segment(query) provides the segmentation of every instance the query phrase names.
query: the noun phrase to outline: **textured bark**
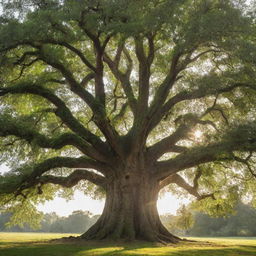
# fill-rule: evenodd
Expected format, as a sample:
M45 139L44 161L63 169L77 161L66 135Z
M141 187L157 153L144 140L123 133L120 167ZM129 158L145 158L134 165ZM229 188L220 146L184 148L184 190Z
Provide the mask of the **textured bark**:
M158 196L159 188L158 184L146 175L126 174L126 175L116 179L108 185L104 210L101 216L94 226L91 227L87 232L82 235L82 238L89 239L116 239L135 240L133 239L152 241L156 241L164 243L170 242L175 243L179 241L179 238L169 233L167 229L162 224L159 217L156 204Z

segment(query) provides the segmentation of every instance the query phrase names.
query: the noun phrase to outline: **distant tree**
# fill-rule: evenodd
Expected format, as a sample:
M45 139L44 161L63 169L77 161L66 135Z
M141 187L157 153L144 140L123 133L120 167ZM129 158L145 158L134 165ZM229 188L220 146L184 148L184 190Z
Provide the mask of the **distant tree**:
M0 231L2 231L2 232L6 230L6 226L5 226L8 221L10 220L10 215L12 214L8 213L1 213L0 216Z
M196 236L256 236L256 210L250 206L242 203L239 203L235 208L235 212L225 217L214 218L202 213L197 212L194 216L195 222L193 227L189 231L189 235Z
M167 224L169 225L171 229L178 229L184 231L185 236L190 229L191 229L194 224L194 217L192 212L191 209L190 209L184 205L182 205L177 211L177 215L172 218L171 217L171 222Z
M42 220L40 224L40 228L31 229L28 225L21 225L9 226L8 224L12 217L12 213L0 213L0 231L15 232L45 232L69 233L82 233L94 224L97 220L99 216L95 215L93 216L90 212L86 211L75 211L67 217L62 217L58 216L55 212L51 213L43 214Z
M88 212L80 211L74 211L73 213L66 218L65 219L63 222L64 230L64 232L73 233L82 233L87 230L91 226L90 219L90 215L92 215Z
M81 236L85 239L139 239L164 242L176 242L180 240L162 225L157 210L157 199L160 190L166 186L174 192L179 194L185 191L199 200L200 206L216 214L232 207L239 197L249 193L255 198L255 176L256 124L255 117L256 75L255 12L246 9L240 0L111 0L6 0L1 2L3 13L0 19L0 134L2 138L0 142L1 159L10 165L13 170L0 177L0 206L13 211L13 223L24 221L36 225L40 216L35 208L37 204L53 198L59 189L76 187L92 194L104 194L106 198L104 211L94 226ZM86 182L94 183L99 189Z
M60 217L54 212L50 213L44 214L43 218L40 224L40 231L45 232L54 232L53 228L55 222L57 222ZM59 232L57 231L56 231L55 232Z

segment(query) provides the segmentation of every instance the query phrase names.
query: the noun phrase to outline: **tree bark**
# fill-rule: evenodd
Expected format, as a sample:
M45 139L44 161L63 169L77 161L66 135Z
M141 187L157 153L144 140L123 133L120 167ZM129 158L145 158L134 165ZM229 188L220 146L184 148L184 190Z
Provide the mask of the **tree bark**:
M136 239L138 240L155 241L163 243L176 243L181 239L173 235L164 227L160 220L157 209L157 201L159 189L159 185L146 175L141 174L131 174L129 173L119 178L115 178L112 182L108 184L106 191L106 200L104 209L102 215L94 225L85 233L81 237L85 239L94 239L98 240L103 239L119 239L132 240Z

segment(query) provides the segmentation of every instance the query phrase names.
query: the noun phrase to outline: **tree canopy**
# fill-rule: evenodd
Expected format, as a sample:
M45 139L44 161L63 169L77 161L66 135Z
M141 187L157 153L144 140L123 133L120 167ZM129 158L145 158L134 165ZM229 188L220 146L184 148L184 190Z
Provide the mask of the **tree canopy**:
M89 238L124 237L164 241L174 241L160 223L156 207L158 192L166 186L176 194L189 193L199 200L198 206L215 215L224 212L244 195L255 201L255 153L256 149L255 92L256 87L255 64L256 53L255 36L255 15L252 8L250 12L243 1L227 0L143 0L139 1L107 0L60 0L28 1L16 0L2 2L3 13L0 19L0 137L1 161L8 163L12 170L0 177L1 207L15 210L16 218L29 219L32 213L37 214L36 204L53 198L61 188L79 188L91 193L106 194L106 205L102 216L84 237ZM69 196L70 189L62 191L63 196Z

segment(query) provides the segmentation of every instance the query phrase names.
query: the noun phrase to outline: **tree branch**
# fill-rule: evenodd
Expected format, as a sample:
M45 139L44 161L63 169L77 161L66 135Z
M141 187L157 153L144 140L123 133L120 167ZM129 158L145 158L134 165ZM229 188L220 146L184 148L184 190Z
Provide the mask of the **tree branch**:
M48 171L52 170L52 169L65 167L68 168L89 168L94 169L102 173L107 175L110 174L111 170L107 165L93 160L86 157L73 158L69 157L53 157L35 165L28 176L25 177L25 181L28 181L33 180L41 176Z
M65 177L59 176L48 175L44 175L37 179L37 183L41 185L50 183L60 185L64 187L68 187L69 188L75 186L79 181L83 180L87 180L95 184L104 188L106 187L106 180L104 177L90 171L82 169L78 169L74 171L69 175Z
M170 152L174 152L177 147L176 143L181 140L186 138L187 134L194 128L196 124L207 125L208 125L212 126L215 130L219 131L215 124L211 121L207 120L200 120L200 117L193 116L189 115L190 116L183 116L184 119L182 124L178 127L174 133L148 148L147 154L147 158L152 162L156 160L160 157L165 153ZM184 146L180 151L180 152L184 152L186 149ZM205 115L203 113L203 115L201 117Z
M187 183L183 177L177 174L174 174L172 175L160 182L160 187L162 188L172 183L173 183L177 185L185 190L190 194L197 198L197 200L201 200L207 198L207 197L211 197L215 200L214 193L206 194L200 194L198 191L198 187L194 186L192 186L188 183Z
M113 74L118 81L120 81L122 88L127 98L132 111L133 111L134 114L136 111L137 102L134 95L130 82L129 78L130 74L129 75L130 71L128 70L126 74L124 74L119 70L116 62L115 62L105 53L103 57L103 59L107 64Z
M65 146L70 145L74 146L86 155L94 159L99 161L106 162L106 157L101 154L92 147L81 137L73 133L66 133L56 136L52 138L49 138L32 129L25 124L27 123L22 123L15 120L8 119L4 118L2 119L0 115L0 136L6 137L12 135L20 138L25 140L29 143L34 144L42 148L60 149Z
M71 72L62 64L46 58L42 54L42 59L49 65L59 70L68 82L70 86L71 91L73 92L86 102L93 112L94 116L94 121L105 137L107 141L114 151L119 155L121 151L120 149L119 136L117 132L114 128L110 123L106 115L106 110L104 106L105 104L103 98L105 98L104 94L104 92L100 89L104 90L103 77L103 66L99 68L102 69L100 72L95 74L95 83L98 83L96 90L100 90L101 91L96 92L96 99L76 81L73 76ZM103 96L102 100L97 100L97 95ZM97 64L100 65L100 63Z
M141 38L135 38L135 51L139 64L139 89L138 104L135 118L135 122L141 122L141 114L147 112L148 105L149 91L150 68L150 66L151 65L148 61L147 56L146 56L143 44L143 39ZM137 116L139 116L137 121L136 118Z
M230 92L235 89L239 87L244 87L256 90L256 86L252 84L248 83L233 83L228 86L219 88L214 88L207 90L202 90L202 88L197 89L190 92L186 91L183 91L177 94L166 102L163 107L160 108L159 113L159 114L154 117L155 118L151 121L149 130L151 131L168 112L177 104L183 101L190 100L199 99L208 96L214 95L218 95L223 93ZM221 112L222 115L226 122L228 122L225 115L222 110L218 108L219 109L211 109Z
M148 148L147 157L152 162L156 160L160 157L165 153L167 152L171 152L174 148L175 150L176 143L181 139L190 131L191 127L184 124L178 127L178 128L174 133Z
M157 162L154 166L155 170L155 175L157 179L162 180L166 178L170 175L174 174L182 170L197 166L200 164L216 161L229 161L233 159L231 155L233 151L248 152L252 152L256 151L256 137L253 132L254 128L249 125L245 127L240 127L240 126L236 129L232 130L225 135L221 141L217 143L213 143L206 146L202 146L189 149L183 153L172 159L164 161ZM240 129L244 129L241 132Z
M12 178L12 185L7 186L5 185L1 186L1 193L5 193L7 194L16 192L16 196L25 189L32 187L39 183L41 178L44 177L45 173L56 168L89 168L94 169L102 173L107 176L107 175L111 175L112 169L105 164L100 163L100 162L89 159L85 157L74 158L68 157L54 157L46 160L31 167L27 166L22 167L16 171ZM106 179L102 176L93 173L90 175L86 172L90 172L83 169L83 173L82 178L90 178L91 182L96 182L98 176L102 179L100 180ZM77 178L78 174L78 170L73 177L73 178ZM64 179L63 183L64 185L66 181ZM23 168L25 170L23 173Z
M48 89L36 84L30 83L22 83L22 82L14 86L4 88L0 88L0 96L8 94L25 94L27 93L41 96L49 101L57 107L55 113L72 131L76 133L80 136L87 141L100 152L108 153L108 150L105 144L95 135L86 129L72 114L63 101L54 94Z
M76 54L82 61L85 65L95 73L96 73L97 70L96 69L89 61L80 50L71 45L66 42L51 41L47 41L45 42L50 43L64 46Z

